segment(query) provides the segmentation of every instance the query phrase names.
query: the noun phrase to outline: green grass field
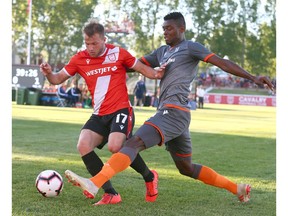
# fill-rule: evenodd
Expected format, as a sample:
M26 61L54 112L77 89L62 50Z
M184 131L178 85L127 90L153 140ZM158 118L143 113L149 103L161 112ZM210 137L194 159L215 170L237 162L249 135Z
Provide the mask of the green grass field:
M104 192L100 191L94 201L86 199L79 188L74 187L64 178L64 186L62 193L57 198L44 198L37 191L34 185L35 179L40 172L47 169L54 169L64 176L64 170L69 169L83 176L90 177L77 151L76 146L80 129L93 112L89 109L63 108L37 106L17 105L12 103L12 216L29 215L70 215L74 216L89 215L126 215L153 215L177 216L181 215L214 216L244 216L252 215L271 216L276 215L276 107L266 107L205 104L205 109L191 111L192 117L190 128L193 144L193 162L209 166L232 180L236 182L246 182L252 184L251 202L244 204L238 202L236 197L228 191L206 185L199 181L183 176L179 174L165 148L156 146L141 153L150 168L159 171L159 195L156 203L148 203L144 202L145 186L141 176L130 168L114 177L112 181L117 191L121 194L123 202L117 205L93 207L91 204L97 201ZM155 108L145 108L136 111L136 121L135 130L149 117L154 114ZM111 155L105 147L99 154L105 162Z

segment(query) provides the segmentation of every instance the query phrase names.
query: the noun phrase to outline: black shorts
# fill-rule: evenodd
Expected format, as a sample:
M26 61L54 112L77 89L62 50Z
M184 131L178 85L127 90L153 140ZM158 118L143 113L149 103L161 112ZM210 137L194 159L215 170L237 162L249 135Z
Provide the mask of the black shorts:
M120 132L125 134L127 139L131 137L132 135L133 129L135 122L135 118L134 113L132 107L128 107L130 108L125 108L117 111L111 114L101 116L93 114L91 116L89 119L82 128L83 129L88 129L93 131L103 136L103 142L96 148L102 149L103 147L108 141L109 134L112 132Z

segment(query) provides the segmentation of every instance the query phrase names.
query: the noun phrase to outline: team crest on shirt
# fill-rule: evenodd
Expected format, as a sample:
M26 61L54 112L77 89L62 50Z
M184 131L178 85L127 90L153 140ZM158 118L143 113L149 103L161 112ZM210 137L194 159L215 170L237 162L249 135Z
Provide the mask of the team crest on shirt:
M116 56L113 52L112 54L108 55L108 59L112 62L115 62L116 60Z
M109 49L105 57L105 59L103 63L101 64L108 64L117 62L119 58L119 51L120 53L119 47L116 47L112 49Z
M86 63L89 64L91 59L86 59Z

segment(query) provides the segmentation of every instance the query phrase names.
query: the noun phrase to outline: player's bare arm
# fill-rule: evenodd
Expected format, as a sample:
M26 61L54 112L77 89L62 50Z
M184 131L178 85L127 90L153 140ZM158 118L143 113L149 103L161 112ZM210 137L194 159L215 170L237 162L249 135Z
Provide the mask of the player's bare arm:
M63 83L63 82L69 78L69 77L62 69L61 71L57 73L53 73L51 66L47 63L43 63L41 64L40 65L40 70L43 74L48 80L51 84L56 85Z
M165 69L165 66L160 67L155 69L144 64L140 61L138 60L134 67L133 68L134 70L139 72L144 76L150 79L161 79L163 77Z
M253 75L249 73L238 65L231 61L226 59L220 58L219 56L215 55L214 55L207 60L207 62L212 64L220 68L224 71L234 75L237 76L248 79L252 81L256 84L260 86L268 87L269 88L273 91L274 91L274 87L269 78L264 76L253 76Z

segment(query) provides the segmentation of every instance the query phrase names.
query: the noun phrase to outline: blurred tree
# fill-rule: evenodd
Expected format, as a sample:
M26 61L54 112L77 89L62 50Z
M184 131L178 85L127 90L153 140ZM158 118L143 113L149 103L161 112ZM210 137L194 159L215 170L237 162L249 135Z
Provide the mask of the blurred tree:
M83 44L83 39L81 30L83 25L93 14L96 2L92 0L34 0L32 7L32 20L31 43L31 63L38 64L36 60L40 58L41 62L41 53L46 53L46 57L45 61L49 61L51 64L56 66L60 63L66 63L69 59ZM13 45L17 47L17 51L20 56L26 56L27 38L28 25L27 0L14 0L12 7L12 15Z
M135 28L134 29L134 35L132 40L130 39L125 42L137 53L138 57L148 53L149 53L160 45L162 40L163 36L156 33L162 32L157 28L162 26L157 25L161 20L161 23L165 14L161 14L161 11L168 11L175 10L179 4L178 0L174 1L168 0L169 1L163 0L154 1L138 0L123 0L121 10L126 12L126 14L129 14L130 19L133 20Z
M246 46L248 34L248 23L255 23L258 18L258 12L260 1L261 0L239 0L240 2L239 22L242 27L239 32L239 39L241 40L242 44L241 53L240 51L241 60L239 63L242 67L246 67L245 62L245 56L247 51Z
M192 19L195 26L196 32L188 32L189 37L201 43L222 57L226 56L252 73L256 75L261 74L265 74L275 78L276 64L276 29L275 6L275 0L270 0L266 2L260 2L260 0L241 0L237 1L231 0L222 1L214 0L206 0L202 1L198 0L188 0L186 1L189 6L189 10L193 14ZM259 13L261 6L266 9L265 14ZM200 68L204 69L205 65L200 63Z
M262 24L259 29L258 35L251 35L248 37L247 52L246 58L248 63L248 69L257 75L264 74L272 78L276 78L276 23L274 19L269 26L267 23Z
M32 59L38 59L40 54L48 61L53 64L64 63L83 45L83 40L81 30L84 23L89 18L96 12L105 18L99 20L106 28L108 34L109 41L125 47L139 57L150 52L164 43L162 32L163 17L168 13L174 11L181 11L185 17L187 25L186 38L202 43L214 52L223 57L225 56L239 64L253 73L266 73L272 76L275 72L276 58L276 33L275 0L268 0L264 1L258 0L189 0L177 1L167 0L150 1L144 0L118 0L114 1L100 0L96 1L90 0L33 0L32 47ZM12 12L13 46L22 58L26 57L28 16L27 11L27 0L13 0ZM133 25L132 31L115 33L114 28L123 25L123 19ZM103 4L109 5L105 8L96 8ZM264 5L265 13L258 10Z
M264 6L265 11L267 16L262 18L266 19L265 23L264 21L260 22L259 27L260 25L258 36L259 34L259 40L262 45L263 49L263 50L259 51L264 53L263 59L257 60L259 61L255 64L264 63L262 68L255 72L265 73L272 78L276 78L276 1L274 0L267 0L267 2ZM247 56L247 59L250 60L250 56ZM272 18L267 20L267 17L271 17ZM254 65L252 62L250 65Z
M240 63L242 59L241 51L242 49L242 42L240 38L239 37L239 31L241 31L241 27L240 23L236 22L229 22L231 23L224 24L220 27L216 28L213 32L213 37L210 38L208 43L210 44L210 49L218 55L222 57L227 56L232 60L237 63Z
M134 22L134 32L132 35L128 35L124 38L122 38L124 42L130 50L135 52L138 57L142 56L149 53L160 45L163 37L163 36L156 33L160 31L157 28L157 24L159 24L159 20L163 20L163 14L158 13L161 11L177 10L176 9L179 4L178 0L174 1L158 0L159 1L133 0L124 0L117 2L118 7L121 12L126 14L128 18ZM157 80L155 80L154 94L157 94Z

